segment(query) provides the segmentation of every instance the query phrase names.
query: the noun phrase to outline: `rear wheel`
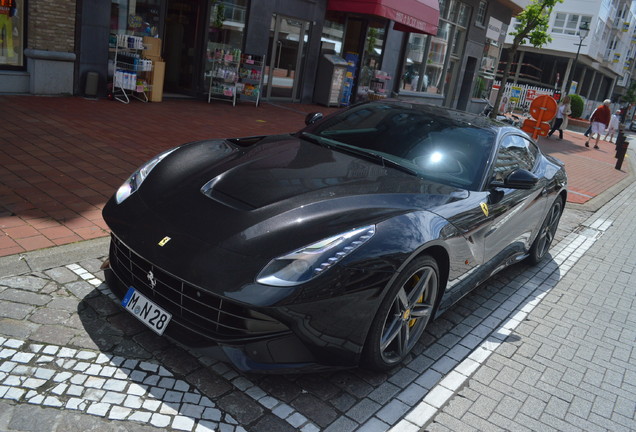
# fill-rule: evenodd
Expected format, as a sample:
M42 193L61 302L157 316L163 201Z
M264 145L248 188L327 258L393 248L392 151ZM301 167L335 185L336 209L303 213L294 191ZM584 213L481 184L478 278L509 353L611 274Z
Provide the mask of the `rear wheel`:
M555 201L550 209L532 246L528 258L529 262L534 265L538 264L544 258L548 251L555 236L563 209L563 201L561 197L558 197Z
M439 289L439 272L437 263L431 256L423 256L417 258L407 265L392 285L389 292L380 307L372 324L363 355L363 364L370 369L382 371L390 368L401 362L412 349L419 339L432 316Z

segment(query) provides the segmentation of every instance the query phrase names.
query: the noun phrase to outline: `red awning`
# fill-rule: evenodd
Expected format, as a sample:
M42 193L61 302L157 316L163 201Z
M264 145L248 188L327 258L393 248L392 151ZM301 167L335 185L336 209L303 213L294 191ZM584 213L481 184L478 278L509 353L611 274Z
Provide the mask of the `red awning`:
M331 11L347 12L380 16L394 21L396 30L411 32L430 34L434 35L437 34L439 15L439 5L438 0L329 0L327 9Z

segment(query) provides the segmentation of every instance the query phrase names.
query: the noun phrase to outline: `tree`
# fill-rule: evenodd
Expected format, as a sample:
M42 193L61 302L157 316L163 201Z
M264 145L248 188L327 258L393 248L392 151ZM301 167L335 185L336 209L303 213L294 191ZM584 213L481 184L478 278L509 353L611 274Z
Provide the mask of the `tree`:
M491 118L496 118L501 101L510 73L512 63L520 45L530 42L535 47L540 47L553 40L547 32L550 16L555 5L564 1L562 0L531 0L524 10L516 16L517 23L514 30L509 33L514 38L511 46L508 51L506 64L501 81L500 87L495 101L494 108L491 113Z

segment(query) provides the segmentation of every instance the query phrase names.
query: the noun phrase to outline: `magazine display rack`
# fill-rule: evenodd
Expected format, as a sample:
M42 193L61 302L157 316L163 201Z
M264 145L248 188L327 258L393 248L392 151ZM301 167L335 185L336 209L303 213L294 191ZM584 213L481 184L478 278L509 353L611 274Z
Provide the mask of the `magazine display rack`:
M264 65L262 56L258 56L246 54L241 54L240 50L229 50L217 49L210 60L211 67L207 75L210 79L208 93L208 103L213 99L229 101L235 106L237 99L254 102L257 107L260 101L260 97Z
M121 34L116 36L114 63L115 67L113 78L113 97L117 100L126 104L130 102L130 98L133 97L144 102L148 102L147 92L151 90L147 78L146 73L152 71L153 64L151 60L142 58L142 52L144 48L142 37Z

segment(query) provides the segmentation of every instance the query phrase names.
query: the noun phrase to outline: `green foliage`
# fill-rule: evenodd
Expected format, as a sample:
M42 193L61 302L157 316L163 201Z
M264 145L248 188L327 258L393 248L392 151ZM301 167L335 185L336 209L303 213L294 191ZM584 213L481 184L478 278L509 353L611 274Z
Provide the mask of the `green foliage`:
M374 49L377 42L378 29L372 27L368 29L367 44L367 51L370 55L374 54Z
M570 105L572 113L571 112L571 117L576 118L581 118L582 112L583 114L584 105L584 101L582 97L577 94L570 94L571 101Z
M214 28L221 29L223 25L225 8L224 4L220 2L216 2L214 5L215 9L215 15L213 25Z
M514 37L513 46L517 47L521 44L525 44L529 41L534 47L540 47L553 40L548 32L550 17L554 6L558 3L561 3L565 0L532 0L521 13L515 17L517 22L514 30L509 33Z

